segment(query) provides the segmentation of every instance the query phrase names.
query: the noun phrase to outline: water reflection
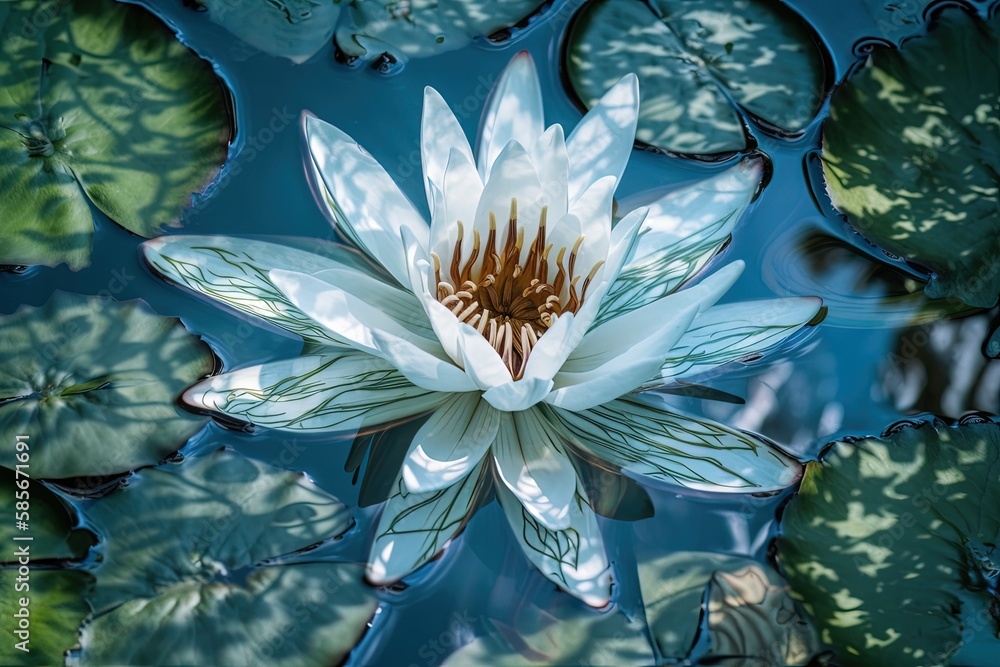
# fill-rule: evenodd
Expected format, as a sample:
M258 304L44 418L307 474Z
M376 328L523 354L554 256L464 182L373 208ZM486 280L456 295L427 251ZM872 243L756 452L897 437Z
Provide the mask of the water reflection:
M892 258L887 256L886 263L878 261L848 243L825 232L816 222L782 232L768 243L762 268L763 278L769 287L780 294L812 294L822 297L829 312L823 324L840 328L891 328L934 321L943 317L968 313L974 310L953 299L929 299L922 293L923 283L916 276L888 263Z
M986 337L990 322L990 315L983 313L960 319L935 322L901 330L890 353L880 366L879 389L898 411L909 414L923 412L958 417L970 411L981 411L995 414L1000 412L1000 361L987 359L982 352L981 341Z

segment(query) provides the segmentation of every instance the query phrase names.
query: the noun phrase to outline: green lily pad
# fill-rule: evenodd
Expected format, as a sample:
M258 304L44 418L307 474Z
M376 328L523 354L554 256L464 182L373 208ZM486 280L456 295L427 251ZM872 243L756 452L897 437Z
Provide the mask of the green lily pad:
M109 475L160 462L177 449L207 421L179 410L173 403L187 386L212 371L214 363L210 350L175 319L155 316L140 302L118 302L57 292L43 307L24 307L10 315L0 316L0 391L0 441L13 444L17 435L29 436L31 477L58 478ZM0 447L0 465L13 469L17 462L14 446Z
M0 207L5 213L0 239L0 264L67 264L75 270L88 265L94 229L88 201L124 228L140 236L151 237L164 225L176 223L191 194L207 184L226 157L230 128L224 90L210 65L180 43L169 29L145 9L108 0L69 0L56 3L37 0L14 0L0 3L0 87L5 92L0 98Z
M797 609L786 586L777 573L748 558L712 553L678 552L668 556L639 564L639 581L649 626L660 654L669 658L697 657L699 663L733 665L761 664L772 665L807 665L820 646L813 630ZM707 630L707 643L699 643L699 635Z
M209 18L252 47L270 55L287 58L297 64L305 62L330 42L341 13L342 4L331 0L255 0L236 2L229 0L197 0L197 5L206 9Z
M807 25L782 3L763 0L742 0L736 6L725 0L596 0L585 5L572 26L566 51L566 64L572 88L589 109L621 76L633 71L639 78L642 94L636 139L669 152L706 154L742 151L747 145L739 108L760 120L765 129L780 135L800 133L812 120L821 105L826 89L823 57Z
M27 583L30 590L18 591L15 586L25 583L16 569L0 569L0 586L4 592L0 597L0 615L4 632L4 640L0 645L0 664L26 666L48 666L64 664L64 654L79 645L79 629L90 610L84 598L93 586L93 578L86 572L70 570L43 570L32 567ZM21 644L28 652L17 647L25 639L15 634L21 620L14 615L22 612L22 598L27 599L28 629L27 644Z
M638 565L638 578L648 631L656 644L655 653L671 663L739 666L752 665L807 665L820 647L813 629L799 612L786 586L777 573L745 557L699 552L679 552ZM519 612L514 628L493 620L491 633L478 638L449 657L445 665L520 665L529 664L602 665L656 664L653 648L647 641L641 613L625 615L619 608L601 612L566 605L543 611L528 606Z
M0 525L0 541L5 545L0 561L0 615L4 638L0 646L0 665L46 665L63 664L64 653L78 644L78 629L90 610L85 600L94 580L87 572L65 569L47 569L54 566L65 567L70 561L83 559L96 540L89 530L77 527L77 519L69 507L41 481L0 468L0 513L5 519ZM19 636L21 618L26 618L28 635ZM17 530L15 517L26 522L26 530Z
M132 476L127 487L97 501L88 511L88 517L105 537L102 562L95 571L94 618L82 631L82 665L267 665L294 666L339 664L363 634L378 602L364 582L362 565L288 560L292 555L343 533L352 524L347 508L300 473L280 470L223 449L183 464L143 470Z
M14 471L0 467L0 513L5 519L0 525L0 543L15 547L0 554L0 563L17 563L13 553L19 544L30 546L31 559L35 562L43 560L79 560L85 557L90 546L97 542L90 531L77 527L76 513L42 482L23 475L16 475ZM15 513L27 512L26 530L19 530L15 521ZM18 540L27 536L32 540ZM17 505L27 501L27 506ZM22 468L23 473L30 468Z
M1000 426L990 422L950 426L931 424L901 428L887 438L868 438L852 444L836 442L823 461L809 464L799 492L786 507L782 522L783 535L778 542L778 558L792 585L817 624L824 642L835 648L841 665L994 665L1000 650L1000 493ZM988 659L973 658L974 651L984 651Z
M461 48L477 36L488 36L515 25L533 13L544 3L540 0L420 0L405 2L398 0L354 0L345 6L347 15L336 31L336 44L340 51L349 58L373 59L386 56L392 62L418 57L423 57Z
M824 124L823 163L828 190L833 203L863 235L886 250L928 269L932 273L924 292L932 298L955 297L971 306L992 307L1000 293L1000 220L997 203L1000 166L1000 103L995 82L1000 78L1000 15L985 23L957 8L939 13L928 36L907 41L901 49L875 50L865 67L834 93L829 120Z

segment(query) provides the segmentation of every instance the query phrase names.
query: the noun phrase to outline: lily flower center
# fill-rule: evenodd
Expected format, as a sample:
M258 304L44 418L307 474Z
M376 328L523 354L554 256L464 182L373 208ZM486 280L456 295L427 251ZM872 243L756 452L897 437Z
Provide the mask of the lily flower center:
M579 236L571 248L558 248L554 262L549 261L554 245L546 242L546 223L547 207L542 208L534 240L522 262L525 230L518 222L516 197L511 202L506 240L502 249L498 249L496 217L490 212L489 232L484 249L476 229L471 251L467 257L463 254L463 224L457 221L458 233L447 274L442 274L442 263L437 254L433 253L438 300L452 311L459 320L472 326L489 341L516 380L521 378L531 351L545 332L565 313L576 313L584 301L588 287L605 260L597 262L578 288L581 275L576 273L577 257L585 237Z

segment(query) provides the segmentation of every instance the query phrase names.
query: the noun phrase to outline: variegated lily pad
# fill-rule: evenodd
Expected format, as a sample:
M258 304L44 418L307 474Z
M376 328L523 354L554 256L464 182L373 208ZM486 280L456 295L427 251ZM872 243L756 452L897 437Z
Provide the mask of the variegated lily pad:
M64 653L78 644L78 629L89 611L85 596L91 589L93 579L88 573L76 570L50 568L67 566L69 561L82 559L96 540L89 530L79 528L75 513L41 481L0 467L0 512L6 519L0 526L0 540L5 546L0 560L0 584L4 593L0 598L0 616L5 638L0 645L0 665L62 665ZM15 519L23 522L24 530L19 529ZM21 450L27 453L30 461L30 446ZM23 618L28 628L22 629Z
M1000 15L985 23L957 8L940 12L929 35L906 42L901 50L881 49L873 53L866 67L836 91L831 104L830 118L824 125L823 163L826 182L833 203L862 234L886 250L924 267L932 274L924 292L932 298L955 297L972 306L992 307L1000 293L1000 210L998 206L1000 159L1000 106L996 83L1000 76Z
M544 3L539 0L354 0L345 7L347 20L336 31L336 45L346 57L372 59L385 56L393 61L416 57L423 57L463 47L475 37L487 36L516 24L531 14Z
M780 135L799 133L812 121L826 93L823 56L804 21L781 3L764 0L742 0L735 4L722 0L596 0L587 4L576 18L566 48L567 69L573 89L588 108L625 73L636 72L642 93L637 140L671 152L702 154L725 153L744 149L747 144L739 108L760 120L763 127Z
M362 635L378 603L362 579L363 567L353 564L305 561L295 553L342 534L352 523L347 508L301 474L280 470L224 449L182 464L144 470L131 477L128 486L96 502L87 512L96 529L104 535L103 558L95 572L94 619L82 630L82 665L254 665L297 666L339 664Z
M12 444L18 434L31 437L30 474L34 477L60 478L90 476L105 476L156 463L181 447L206 421L176 408L175 401L184 388L210 372L215 364L210 350L175 319L153 315L141 302L121 302L57 293L42 307L23 307L12 315L0 316L0 391L0 440ZM0 447L0 465L13 468L17 461L14 447Z
M228 0L197 0L197 5L206 9L209 18L252 47L270 55L287 58L296 64L305 62L330 42L341 13L342 3L331 0L246 0L239 2Z
M460 649L447 660L445 665L521 665L528 664L605 665L658 664L653 655L683 664L806 666L818 651L819 645L814 631L799 612L785 584L776 573L747 558L710 553L680 552L640 564L638 575L646 622L656 647L649 646L639 613L630 619L617 607L603 612L566 607L543 611L530 607L523 609L512 628L493 621L493 632Z
M0 664L8 665L49 667L64 664L64 654L79 645L79 628L89 611L85 598L93 586L93 578L86 572L75 570L41 569L33 566L28 582L31 588L20 591L15 587L25 582L16 568L0 569L0 585L6 593L0 597L0 614L3 618L4 640L0 647ZM30 622L28 635L18 635L20 619L15 615L28 608ZM25 607L21 607L22 596L31 602ZM19 646L29 649L24 651Z
M901 428L887 438L869 438L853 443L836 443L822 461L809 464L798 495L792 499L784 513L778 556L796 592L814 618L823 639L836 650L841 665L994 665L1000 652L1000 465L1000 425L986 422L952 426L925 424Z
M94 228L89 203L95 206L118 224L139 236L152 237L162 226L176 223L191 194L207 183L226 157L230 126L223 88L209 65L180 43L167 27L142 7L106 0L64 1L17 0L0 2L0 89L0 205L4 217L0 235L0 265L67 264L76 270L89 264Z

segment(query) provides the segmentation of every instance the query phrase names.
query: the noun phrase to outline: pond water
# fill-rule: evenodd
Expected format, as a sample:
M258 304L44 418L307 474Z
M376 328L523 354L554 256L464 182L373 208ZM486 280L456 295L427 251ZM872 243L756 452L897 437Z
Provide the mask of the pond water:
M999 361L987 362L978 351L987 330L988 315L910 326L927 307L915 272L866 243L828 204L817 157L827 100L818 116L797 139L778 139L751 128L759 151L768 156L770 179L757 202L739 223L724 258L745 260L748 269L723 302L796 295L822 296L830 310L825 321L800 333L762 361L743 365L713 379L710 386L747 399L744 405L673 397L679 408L766 436L804 459L815 458L824 444L845 436L877 435L896 420L933 411L956 418L970 411L998 412ZM423 86L431 85L452 103L467 134L474 137L487 93L514 51L526 49L533 55L541 77L547 122L572 127L583 114L565 86L559 59L568 22L581 1L556 2L508 41L496 45L480 38L460 50L410 61L387 76L363 64L352 67L336 61L331 45L302 65L254 51L180 0L139 2L164 19L194 51L212 62L231 91L237 129L226 166L174 233L336 238L314 201L303 173L299 115L305 109L345 130L374 155L424 213L418 142ZM494 501L476 514L460 539L435 563L406 579L409 585L377 592L383 606L349 660L350 665L437 665L457 644L493 631L531 605L545 611L580 604L548 583L523 556ZM98 224L91 266L82 270L34 267L21 274L0 274L0 313L44 303L54 290L145 300L159 315L180 317L191 331L206 338L225 370L295 355L302 342L246 320L162 281L147 270L136 249L141 240L94 211ZM743 554L765 562L776 530L775 518L790 492L753 500L694 493L644 481L656 513L635 521L600 520L617 576L614 600L625 611L641 606L633 566L642 558L682 550ZM309 560L365 560L379 510L362 492L361 481L372 462L366 458L359 475L345 470L352 439L236 431L211 423L185 447L185 456L227 444L245 455L308 473L318 485L358 511L347 535L308 554ZM791 0L787 3L809 23L829 53L828 78L839 83L858 62L866 44L884 36L862 1ZM699 161L635 150L616 196L625 204L642 204L669 187L713 174L733 163ZM419 421L384 434L374 457L401 457Z

